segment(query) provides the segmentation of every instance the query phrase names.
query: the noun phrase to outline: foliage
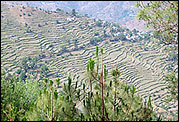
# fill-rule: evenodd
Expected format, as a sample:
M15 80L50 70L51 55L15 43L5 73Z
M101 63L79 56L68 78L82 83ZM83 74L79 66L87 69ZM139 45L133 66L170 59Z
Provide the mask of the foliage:
M75 9L72 9L72 15L75 16L76 16L76 12Z
M40 74L43 74L44 77L46 77L49 69L48 68L44 63L40 68Z
M134 35L137 35L138 31L135 29L132 30L132 31Z
M118 36L120 40L124 41L125 39L126 41L126 36L122 33L121 32Z
M98 42L102 41L102 37L100 36L96 36L98 37L94 37L90 39L90 44L95 45L97 45Z
M16 76L16 74L11 75L6 73L3 71L2 70L1 77L1 120L6 121L12 120L15 121L19 121L26 120L26 117L25 112L29 110L31 105L32 107L34 103L35 102L40 89L40 83L37 82L39 81L32 81L32 77L30 80L25 80L25 82L18 81L18 79Z
M2 110L1 115L3 116L2 120L9 120L11 117L13 120L48 121L46 120L57 121L96 121L115 121L113 120L119 121L123 120L124 121L140 121L138 120L146 121L158 119L152 108L150 96L147 104L143 104L142 99L135 92L135 86L129 87L124 83L119 80L121 73L119 69L113 69L111 73L113 80L108 80L108 70L106 65L103 66L103 48L101 48L101 68L99 72L99 58L98 47L96 47L97 64L95 64L95 61L90 58L87 65L87 73L89 84L87 83L72 82L72 78L68 77L68 82L63 84L63 90L58 89L61 84L59 77L55 82L46 78L42 84L35 82L34 83L30 80L25 82L12 82L13 80L7 85L6 81L10 81L5 78L3 76L1 80L2 84L1 88L2 96ZM11 105L9 108L7 105ZM8 115L3 115L6 113ZM7 104L6 106L4 104Z
M169 102L173 100L177 101L178 99L178 77L175 76L177 75L176 72L173 72L173 73L166 75L164 78L165 81L169 82L169 86L168 87L170 92L170 96L169 94L168 97L167 102Z
M91 120L98 121L102 120L109 121L118 121L125 120L129 121L140 120L146 121L144 120L152 120L153 118L154 113L152 109L150 98L149 97L148 105L143 106L142 100L139 96L135 95L135 88L133 85L132 88L131 88L125 84L119 81L120 76L121 74L118 68L112 70L113 81L107 82L108 71L106 65L104 65L104 73L103 75L103 70L102 68L100 74L97 73L95 66L94 60L90 59L87 66L87 71L90 82L91 83L95 83L94 85L90 85L90 87L94 86L94 90L95 91L91 90L88 92L88 96L86 96L86 100L84 100L86 104L84 104L85 114L84 113L86 120ZM102 57L103 51L101 48L101 60L102 62ZM98 47L97 49L96 55L98 58ZM99 62L100 61L97 61L97 67ZM103 64L101 61L101 68Z
M38 26L38 27L42 27L39 23Z
M153 1L145 2L139 1L141 2L137 2L136 6L139 10L137 17L140 21L141 19L147 22L147 27L151 27L154 29L155 35L160 35L164 39L166 39L162 41L166 44L172 44L176 46L177 46L178 42L179 41L175 38L178 38L178 1Z
M95 71L95 62L90 57L90 59L87 65L87 72L90 82L90 90L88 90L88 84L82 83L81 82L80 86L78 81L72 83L72 79L68 76L68 82L63 84L63 91L59 90L57 93L57 89L60 84L59 78L56 80L57 88L53 87L54 82L45 78L44 83L46 87L44 89L41 93L35 105L28 113L28 120L40 120L45 121L43 120L65 121L63 120L70 121L87 121L94 120L92 121L109 120L107 121L120 120L152 120L154 113L152 109L150 97L147 105L143 105L142 99L137 95L135 95L135 88L133 85L131 88L125 84L119 81L121 73L117 68L112 70L113 81L107 82L108 70L105 64L104 67L104 77L102 73L103 72L103 68L99 74ZM96 47L96 55L98 58L98 47ZM101 49L101 55L103 53L103 49ZM102 55L101 56L101 62L102 60ZM96 59L99 60L99 58Z
M96 26L101 27L102 27L102 22L99 20L95 22Z
M61 21L60 23L57 19L56 22L57 24L61 24Z
M63 11L59 8L57 8L56 11Z
M33 74L36 78L37 76L38 75L36 74L41 73L42 76L45 77L46 77L49 70L48 69L47 65L43 64L44 65L38 65L38 61L39 62L42 60L40 59L45 57L45 55L40 55L36 57L32 57L32 59L30 56L24 57L20 60L20 64L19 65L20 69L17 70L16 73L19 74L18 77L19 80L26 81L24 80L28 77L27 76L26 74L32 72L31 74ZM41 70L38 72L35 70L37 69Z
M77 38L73 40L74 42L75 51L76 50L78 50L78 39Z
M99 34L99 32L95 32L94 36L98 36Z

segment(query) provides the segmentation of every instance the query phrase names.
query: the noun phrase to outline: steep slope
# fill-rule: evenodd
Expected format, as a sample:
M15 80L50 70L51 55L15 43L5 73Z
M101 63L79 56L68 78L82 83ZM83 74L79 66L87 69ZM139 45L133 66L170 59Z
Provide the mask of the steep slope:
M144 28L145 22L141 22L135 19L136 13L137 15L137 10L134 6L136 2L137 1L7 1L5 3L13 4L11 3L18 4L27 5L40 8L46 10L50 10L54 11L58 8L59 8L66 11L71 12L72 9L74 9L79 12L79 13L84 15L86 14L91 17L101 19L106 21L119 23L119 24L124 26L130 29L135 29L133 28L140 30L138 31L142 31L147 30ZM133 23L137 24L139 26L134 26L133 25ZM130 27L133 26L132 28Z
M147 33L134 32L120 27L112 23L102 22L83 16L78 15L74 16L63 11L56 12L41 10L31 7L20 5L15 5L1 4L1 67L3 67L10 72L14 72L20 69L21 59L26 56L35 57L39 57L41 60L38 65L46 64L50 70L47 74L47 78L54 80L59 76L62 82L66 81L68 75L71 75L73 80L79 80L81 84L88 81L85 79L86 65L90 57L94 58L96 45L100 48L104 48L104 62L110 70L117 64L117 67L121 70L122 74L121 81L127 82L129 85L134 84L137 89L136 91L144 98L148 98L150 94L152 97L153 103L158 106L163 104L164 99L168 93L167 88L167 82L163 81L163 74L168 73L167 67L171 65L173 62L167 60L167 56L161 49L161 47L157 47L155 40ZM40 71L37 67L34 71L39 75L36 76L30 72L26 73L41 81L44 79L39 77ZM177 104L175 103L167 107L169 110L173 109L177 109ZM126 39L121 39L120 34L124 35ZM129 33L132 33L131 37Z

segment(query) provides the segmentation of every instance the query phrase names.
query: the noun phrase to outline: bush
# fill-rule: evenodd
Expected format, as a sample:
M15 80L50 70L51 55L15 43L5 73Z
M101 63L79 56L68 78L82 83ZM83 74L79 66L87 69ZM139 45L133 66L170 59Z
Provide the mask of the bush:
M42 27L39 23L38 26L38 27Z
M98 36L99 34L99 32L95 32L94 36Z
M120 33L119 36L118 36L120 40L125 41L126 40L126 36L122 33Z
M177 75L176 72L173 72L173 73L166 75L165 74L164 80L168 82L169 83L168 88L170 92L170 95L167 95L168 99L167 97L166 101L169 102L173 100L178 101L178 77L175 76Z
M89 120L98 121L141 121L146 121L155 120L156 114L153 112L151 104L151 98L149 97L147 104L143 104L142 99L139 95L136 95L134 86L130 87L123 83L119 81L121 74L120 69L113 69L111 73L113 80L107 81L108 74L108 70L105 64L103 69L101 69L101 72L98 72L99 61L95 65L95 61L90 58L87 65L87 74L89 83L83 83L79 84L78 81L72 83L72 80L69 76L67 82L64 82L63 86L63 90L57 91L57 89L53 87L54 82L45 78L44 82L45 86L43 91L38 98L36 103L34 107L29 111L28 116L29 120L54 121L91 121ZM98 47L96 47L96 52L97 60L99 60L98 53ZM56 79L57 88L60 84L59 79ZM82 110L77 107L80 103ZM101 57L102 59L103 49L101 49ZM103 74L104 71L104 76L99 74ZM100 65L103 65L102 61Z
M150 95L148 100L144 104L141 97L136 94L136 89L134 85L130 87L126 83L120 81L121 72L118 68L112 69L111 74L112 77L109 81L109 74L107 66L103 62L99 62L99 60L103 61L103 48L101 48L101 60L99 56L98 47L96 47L96 62L91 57L88 61L86 68L86 77L88 82L81 83L73 82L69 76L67 82L64 82L63 89L57 89L61 84L59 77L56 80L56 84L54 81L46 79L45 77L44 82L39 83L38 81L33 82L32 79L21 82L18 81L15 74L13 76L9 75L7 77L3 71L1 74L1 102L2 100L1 109L1 114L2 120L7 120L20 121L24 120L30 121L34 120L39 121L100 121L152 121L161 120L160 117L158 118L152 108ZM44 64L40 69L45 71L48 69ZM101 69L99 69L99 65L101 65Z
M56 11L63 11L61 9L57 8Z
M35 102L38 95L40 91L40 86L39 88L40 84L42 88L42 85L36 81L33 82L32 79L28 80L25 80L25 82L20 82L22 81L17 80L16 74L6 76L7 72L6 74L4 71L2 71L1 76L1 120L3 121L7 121L11 120L16 121L21 121L26 119L26 113Z
M61 24L61 21L60 23L57 19L56 22L57 24Z
M76 12L75 9L72 9L72 15L75 16L76 16Z
M98 20L98 21L95 22L96 26L101 27L102 27L102 22Z

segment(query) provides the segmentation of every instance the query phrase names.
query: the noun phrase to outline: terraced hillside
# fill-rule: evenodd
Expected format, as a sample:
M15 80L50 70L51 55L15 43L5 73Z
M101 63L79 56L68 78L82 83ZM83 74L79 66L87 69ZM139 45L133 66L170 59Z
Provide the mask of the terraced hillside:
M61 9L66 11L69 12L73 9L75 9L78 13L89 16L95 18L102 19L106 21L115 22L120 24L132 30L133 29L135 28L139 30L140 31L146 31L145 27L144 29L145 22L143 21L138 21L135 17L137 12L137 8L134 7L136 3L136 1L92 1L3 1L3 3L10 4L18 4L27 5L44 9L45 10L51 10L53 11L57 9Z
M69 74L73 80L79 80L81 84L88 81L85 79L86 65L90 57L94 59L95 53L96 45L104 49L104 64L106 64L109 70L116 66L121 70L122 74L121 80L131 85L134 84L138 93L145 98L151 95L152 97L153 103L156 107L162 105L165 98L168 93L167 88L167 82L163 81L163 75L168 73L168 67L175 62L171 61L167 61L167 53L162 52L161 47L158 47L151 35L146 39L145 37L148 33L141 33L122 28L112 23L105 23L102 21L96 21L88 17L76 15L62 11L57 12L40 10L35 8L19 5L13 5L1 4L1 67L5 68L9 72L16 72L20 67L22 58L27 56L34 57L40 57L41 61L37 62L37 65L45 64L49 70L46 77L50 79L55 80L58 76L64 83L66 80ZM178 103L169 103L172 105L167 105L167 109L170 110L177 109ZM35 78L38 78L40 82L44 78L40 78L38 74ZM121 39L120 34L124 35L126 39ZM40 74L39 68L35 71ZM29 71L27 74L33 75Z

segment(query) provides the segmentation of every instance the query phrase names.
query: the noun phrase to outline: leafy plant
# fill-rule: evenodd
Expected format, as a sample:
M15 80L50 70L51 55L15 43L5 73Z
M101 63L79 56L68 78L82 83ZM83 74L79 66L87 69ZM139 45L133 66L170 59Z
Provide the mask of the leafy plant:
M177 47L178 41L176 38L178 37L178 1L149 1L145 2L141 1L139 2L137 2L136 6L139 10L137 17L140 21L141 19L147 22L147 27L153 28L154 30L154 34L159 37L160 36L164 39L163 42L163 43L168 44L172 44Z
M87 65L87 74L89 83L79 83L79 81L73 82L69 76L67 82L63 84L63 89L58 89L61 84L59 77L55 82L46 78L42 84L35 82L34 86L32 80L26 81L26 83L20 82L15 83L12 79L7 85L5 81L8 77L1 78L2 86L1 85L2 97L2 110L1 115L3 116L3 120L25 120L30 121L34 120L39 121L100 121L146 121L155 120L159 119L156 114L153 110L150 96L147 103L143 103L143 101L141 97L135 93L136 90L134 85L131 87L120 81L121 72L117 67L111 71L112 80L109 80L107 66L103 64L103 47L100 51L101 60L99 63L99 51L97 46L96 49L96 61L90 58Z
M173 100L177 101L178 99L178 77L176 77L176 72L172 72L174 73L169 74L164 77L164 80L169 82L168 89L169 87L170 95L167 95L167 97L168 97L166 101L169 102Z
M1 77L1 99L2 103L1 104L1 120L8 121L6 120L21 121L26 119L25 112L29 110L30 106L33 106L34 102L35 102L37 97L39 93L40 87L40 83L37 82L39 81L32 81L32 77L30 80L25 80L25 82L18 81L18 79L16 76L16 74L11 75L6 73L3 71L2 70Z

